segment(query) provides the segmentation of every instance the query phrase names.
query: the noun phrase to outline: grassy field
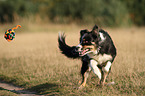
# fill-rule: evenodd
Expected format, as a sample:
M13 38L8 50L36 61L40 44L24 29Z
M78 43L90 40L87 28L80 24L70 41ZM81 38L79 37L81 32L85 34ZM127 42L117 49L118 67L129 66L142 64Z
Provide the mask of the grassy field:
M5 29L1 29L0 38L0 79L3 81L9 82L16 85L21 86L29 90L35 91L39 94L52 95L81 95L104 96L108 95L113 96L119 95L128 96L144 96L145 94L145 34L145 28L139 28L135 27L129 28L118 28L120 29L115 28L109 29L111 28L102 28L108 31L112 38L117 48L117 56L112 66L112 70L109 76L109 81L115 81L116 84L112 86L106 86L102 88L97 85L98 79L92 71L88 80L87 85L84 89L78 90L75 88L79 86L79 80L81 80L80 70L81 66L81 61L76 59L76 60L69 59L60 53L58 46L57 40L58 36L58 32L65 32L67 36L66 39L67 44L72 45L77 45L79 40L79 31L82 29L91 29L91 26L83 26L79 27L75 25L47 25L41 26L33 25L29 27L22 26L22 28L17 30L21 32L16 32L16 38L11 42L7 42L3 37L4 32L1 32ZM6 94L15 95L15 93L9 92L1 88L0 90L0 94Z

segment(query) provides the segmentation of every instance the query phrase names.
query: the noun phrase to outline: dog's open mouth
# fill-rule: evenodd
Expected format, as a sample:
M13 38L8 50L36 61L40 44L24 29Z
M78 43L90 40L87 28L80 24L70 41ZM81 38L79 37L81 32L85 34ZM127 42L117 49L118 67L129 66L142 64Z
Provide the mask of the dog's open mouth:
M91 49L93 48L87 48L83 50L78 54L81 56L83 56L87 54L92 52Z

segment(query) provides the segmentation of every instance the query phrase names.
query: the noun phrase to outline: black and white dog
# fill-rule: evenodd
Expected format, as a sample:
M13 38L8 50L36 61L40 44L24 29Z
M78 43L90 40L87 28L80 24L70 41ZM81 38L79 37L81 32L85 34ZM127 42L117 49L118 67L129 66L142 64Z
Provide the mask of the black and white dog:
M116 58L116 49L111 38L108 33L101 29L100 30L96 24L91 31L85 30L81 30L80 33L80 44L76 46L70 46L66 44L65 39L65 35L63 34L59 34L58 40L59 46L60 51L61 49L62 54L70 58L76 59L74 58L81 58L82 62L81 72L82 76L82 82L80 88L85 86L86 84L87 79L89 74L91 70L98 76L99 80L99 84L102 86L104 86L106 78L109 73L111 69L112 61L113 63L115 56Z

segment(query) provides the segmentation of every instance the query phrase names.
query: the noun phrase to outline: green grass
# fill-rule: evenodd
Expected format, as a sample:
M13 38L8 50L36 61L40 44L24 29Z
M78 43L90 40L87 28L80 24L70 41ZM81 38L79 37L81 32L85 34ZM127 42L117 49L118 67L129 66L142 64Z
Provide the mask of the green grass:
M90 95L94 96L99 95L104 95L104 96L108 95L112 96L113 95L136 96L137 95L141 96L145 95L145 63L144 65L145 59L145 37L144 39L145 34L144 32L145 28L135 28L137 27L126 29L128 28L120 29L111 29L107 28L104 30L107 30L111 36L117 48L117 56L112 66L112 70L109 76L109 81L115 81L116 84L112 86L106 86L101 88L97 85L98 79L92 71L87 81L87 85L84 89L78 90L75 88L79 86L79 82L81 79L80 71L81 67L81 61L76 59L76 60L69 59L60 53L58 46L57 39L59 31L65 31L67 36L65 41L70 45L77 45L79 40L79 31L82 29L91 28L85 26L79 27L75 25L56 25L56 26L47 24L49 25L41 26L35 25L30 26L28 27L33 28L26 32L26 29L20 29L20 33L16 33L16 38L11 42L7 42L3 37L3 33L0 34L0 51L1 49L0 56L0 79L4 81L12 83L30 90L35 91L39 94L52 95ZM5 90L0 90L0 95L2 91L6 93L9 92ZM38 28L42 26L42 31ZM15 94L14 92L10 94Z

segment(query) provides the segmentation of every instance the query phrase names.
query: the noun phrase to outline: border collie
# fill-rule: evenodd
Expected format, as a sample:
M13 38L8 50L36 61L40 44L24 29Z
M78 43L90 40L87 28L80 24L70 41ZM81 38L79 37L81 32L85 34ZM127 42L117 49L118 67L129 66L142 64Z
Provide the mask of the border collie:
M82 82L80 88L84 87L86 84L87 79L91 70L98 76L99 80L99 85L104 86L105 83L107 85L114 84L114 82L110 83L106 83L105 81L111 69L112 62L113 62L116 56L116 49L111 38L108 33L101 29L100 30L96 24L91 31L85 30L81 30L80 33L80 44L79 44L76 46L70 46L66 44L65 39L65 35L63 34L59 34L58 40L59 46L60 51L61 49L61 53L70 58L74 58L73 59L77 58L81 58L82 62L81 72L82 78Z

